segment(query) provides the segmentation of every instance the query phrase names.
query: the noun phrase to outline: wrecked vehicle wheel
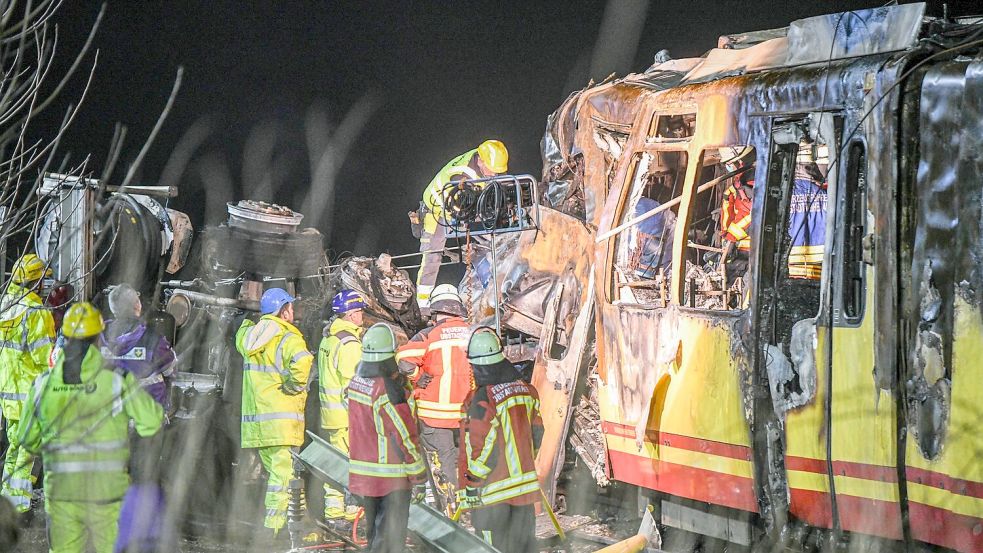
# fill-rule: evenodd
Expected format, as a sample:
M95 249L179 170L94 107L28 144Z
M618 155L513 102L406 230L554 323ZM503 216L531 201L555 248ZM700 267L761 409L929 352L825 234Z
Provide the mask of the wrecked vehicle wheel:
M316 229L307 229L294 233L275 234L221 225L217 227L208 228L204 232L205 245L203 251L215 257L205 260L207 264L216 264L229 268L250 273L282 277L299 277L314 274L318 271L322 259L317 253L322 251L322 236Z

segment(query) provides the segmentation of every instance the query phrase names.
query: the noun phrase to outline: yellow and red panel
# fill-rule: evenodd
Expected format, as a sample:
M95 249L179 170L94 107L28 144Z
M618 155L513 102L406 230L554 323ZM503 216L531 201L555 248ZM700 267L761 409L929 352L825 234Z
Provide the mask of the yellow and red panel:
M942 449L936 459L925 459L911 435L907 440L906 469L908 504L912 537L918 540L942 546L966 553L983 551L983 452L980 445L979 431L983 416L983 400L979 397L983 378L983 321L978 307L970 304L956 294L955 305L950 413Z

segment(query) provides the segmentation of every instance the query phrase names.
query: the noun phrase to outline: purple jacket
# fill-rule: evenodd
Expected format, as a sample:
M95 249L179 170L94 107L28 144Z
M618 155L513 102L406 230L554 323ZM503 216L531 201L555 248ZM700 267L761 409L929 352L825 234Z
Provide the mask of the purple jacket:
M168 382L174 370L173 363L176 357L167 339L155 331L147 328L146 324L137 319L109 321L100 341L101 349L105 359L121 370L131 373L140 380L142 386L161 405L167 407L168 399Z

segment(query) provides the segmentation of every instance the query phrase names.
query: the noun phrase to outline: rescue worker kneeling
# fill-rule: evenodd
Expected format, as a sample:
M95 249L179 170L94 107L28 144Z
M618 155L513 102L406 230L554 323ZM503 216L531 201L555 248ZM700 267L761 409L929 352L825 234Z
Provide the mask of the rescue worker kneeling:
M350 492L361 497L365 514L368 551L375 553L395 553L404 551L410 501L419 502L424 498L425 468L415 421L412 416L406 389L400 381L395 360L396 339L391 328L381 323L368 328L362 340L362 358L347 390L349 411L350 452L349 485Z
M158 433L163 421L163 408L143 389L133 375L110 370L95 342L104 325L101 315L90 303L82 302L72 306L65 315L63 328L66 344L56 355L53 368L35 379L21 417L20 445L30 450L41 452L44 466L45 506L48 517L49 550L54 553L84 552L89 541L97 553L112 553L116 539L121 502L129 484L127 465L129 454L128 427L132 419L137 435L146 438Z
M535 453L541 442L543 434L538 395L534 388L522 380L517 370L504 356L499 338L489 329L478 328L471 338L468 347L468 357L473 368L476 389L466 405L466 418L462 426L463 442L466 453L461 459L461 481L466 487L458 493L462 505L473 509L472 524L484 539L502 552L521 553L536 551L534 504L541 496L535 465Z

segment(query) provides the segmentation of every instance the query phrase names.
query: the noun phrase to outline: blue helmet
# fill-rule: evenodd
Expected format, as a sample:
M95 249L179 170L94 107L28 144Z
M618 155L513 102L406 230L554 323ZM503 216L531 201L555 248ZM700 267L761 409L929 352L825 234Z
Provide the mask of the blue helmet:
M260 307L261 313L265 315L270 314L276 314L287 304L294 302L296 298L292 296L285 290L281 288L272 288L265 291L260 302Z
M332 308L335 314L342 314L352 310L365 308L367 305L363 297L356 291L348 289L344 289L337 293L332 300Z

